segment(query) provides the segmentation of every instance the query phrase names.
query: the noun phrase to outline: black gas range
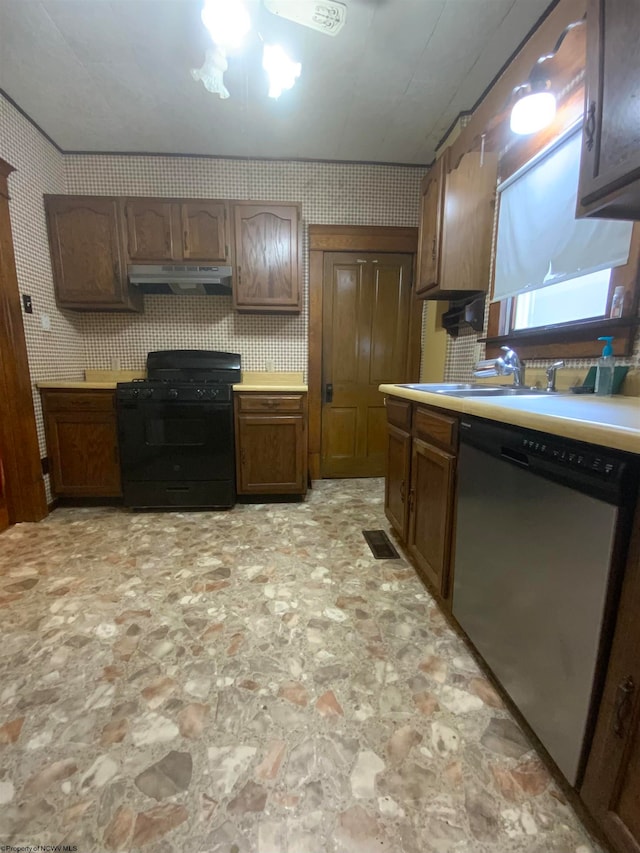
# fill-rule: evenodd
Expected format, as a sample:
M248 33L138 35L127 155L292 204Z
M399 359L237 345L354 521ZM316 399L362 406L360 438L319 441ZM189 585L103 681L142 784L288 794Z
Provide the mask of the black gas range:
M169 350L149 353L147 359L147 379L117 384L116 394L123 500L125 506L135 508L228 508L234 505L236 496L232 385L241 381L241 356L234 353L199 350Z

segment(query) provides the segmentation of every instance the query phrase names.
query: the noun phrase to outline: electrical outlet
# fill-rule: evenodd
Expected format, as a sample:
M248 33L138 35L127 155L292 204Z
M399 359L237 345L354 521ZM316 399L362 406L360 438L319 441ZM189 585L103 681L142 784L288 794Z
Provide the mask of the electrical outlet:
M274 370L274 360L272 359L267 359L266 362L266 371L269 372L273 372Z
M28 314L33 314L33 307L32 300L31 296L26 294L22 294L22 300L23 304L24 312Z

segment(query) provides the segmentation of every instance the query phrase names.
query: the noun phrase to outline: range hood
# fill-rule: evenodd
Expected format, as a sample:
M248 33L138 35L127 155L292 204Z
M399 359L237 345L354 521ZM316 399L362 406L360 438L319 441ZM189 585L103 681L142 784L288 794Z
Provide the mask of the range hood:
M231 286L232 268L228 266L198 265L146 264L148 265L129 265L128 270L128 277L131 284L137 286L141 292L151 295L231 295Z

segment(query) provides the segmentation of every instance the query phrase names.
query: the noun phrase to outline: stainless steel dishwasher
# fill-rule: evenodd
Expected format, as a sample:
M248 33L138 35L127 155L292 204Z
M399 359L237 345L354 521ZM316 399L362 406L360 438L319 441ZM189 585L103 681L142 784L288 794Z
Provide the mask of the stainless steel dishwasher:
M637 482L636 457L531 431L466 417L461 422L461 444L458 467L458 503L453 602L453 614L567 779L575 786L581 773L582 751L589 720L592 693L607 611L616 595L615 584L610 583L611 567L622 559L634 486Z

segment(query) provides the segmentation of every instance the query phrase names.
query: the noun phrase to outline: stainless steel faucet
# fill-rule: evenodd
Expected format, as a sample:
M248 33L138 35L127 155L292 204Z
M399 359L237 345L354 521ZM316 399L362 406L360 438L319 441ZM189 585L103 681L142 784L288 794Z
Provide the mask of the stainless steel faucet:
M496 361L496 366L500 365L499 372L503 375L512 374L514 378L514 387L524 387L525 365L520 360L516 352L508 346L502 346L501 348L506 354Z
M547 392L556 392L556 370L565 366L564 360L560 360L550 365L546 370L547 382Z

